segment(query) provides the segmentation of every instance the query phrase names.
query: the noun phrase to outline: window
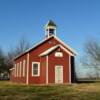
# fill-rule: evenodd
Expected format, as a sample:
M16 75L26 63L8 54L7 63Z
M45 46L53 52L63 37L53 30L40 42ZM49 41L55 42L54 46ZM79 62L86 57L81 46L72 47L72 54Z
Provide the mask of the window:
M23 64L23 78L25 75L25 71L26 61L24 59Z
M32 65L32 76L40 76L40 63L38 62L33 62Z
M56 52L55 55L55 57L63 57L63 53L61 52Z
M49 33L51 33L51 35L54 34L54 29L49 29Z

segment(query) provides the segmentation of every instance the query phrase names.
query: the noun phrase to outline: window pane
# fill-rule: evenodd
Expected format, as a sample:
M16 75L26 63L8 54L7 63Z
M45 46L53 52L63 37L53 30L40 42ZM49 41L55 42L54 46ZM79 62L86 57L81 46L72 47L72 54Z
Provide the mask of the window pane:
M32 75L36 75L35 76L39 75L39 67L38 63L33 63L32 70Z
M54 29L49 29L49 33L53 34L54 33Z
M34 70L38 70L38 64L34 64L33 67Z
M33 70L33 74L35 75L38 75L38 70Z

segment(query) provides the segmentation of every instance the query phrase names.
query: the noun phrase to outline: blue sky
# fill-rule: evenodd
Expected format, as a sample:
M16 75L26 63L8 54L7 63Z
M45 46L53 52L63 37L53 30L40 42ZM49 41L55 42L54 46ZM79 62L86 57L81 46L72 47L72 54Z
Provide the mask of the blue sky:
M40 41L44 38L44 26L50 18L51 19L58 25L57 32L57 36L63 40L64 42L68 44L73 48L79 53L79 56L83 55L84 51L82 51L83 49L84 42L88 39L92 37L97 38L95 39L100 39L100 0L0 0L0 47L3 48L4 51L9 51L10 47L15 47L22 36L26 37L31 44L34 44Z

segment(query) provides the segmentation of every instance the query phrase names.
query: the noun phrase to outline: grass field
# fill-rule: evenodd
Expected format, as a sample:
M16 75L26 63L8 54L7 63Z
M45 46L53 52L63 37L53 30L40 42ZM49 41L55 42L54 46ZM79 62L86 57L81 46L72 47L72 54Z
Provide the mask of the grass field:
M93 83L81 84L65 85L48 86L39 86L29 85L31 86L22 85L14 84L10 82L5 82L1 81L0 84L0 100L100 100L100 83Z

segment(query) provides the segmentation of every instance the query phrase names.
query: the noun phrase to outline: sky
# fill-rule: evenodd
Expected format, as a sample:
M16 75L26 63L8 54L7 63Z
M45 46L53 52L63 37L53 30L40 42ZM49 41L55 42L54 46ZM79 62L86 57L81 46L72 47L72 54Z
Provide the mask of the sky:
M45 35L44 31L44 27L48 20L51 19L57 24L57 36L67 44L78 52L78 57L82 56L84 53L84 49L83 51L84 45L84 43L90 38L100 39L100 0L0 0L0 47L3 48L4 51L7 52L13 47L13 48L17 45L19 40L24 36L29 41L31 45L33 45L44 39L44 35Z

